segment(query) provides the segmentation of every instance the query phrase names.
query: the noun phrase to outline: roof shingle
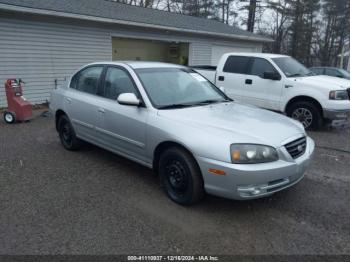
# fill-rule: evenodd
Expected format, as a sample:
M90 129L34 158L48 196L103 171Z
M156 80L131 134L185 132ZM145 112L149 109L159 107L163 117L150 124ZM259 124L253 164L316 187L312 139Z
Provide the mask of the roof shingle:
M203 32L215 35L221 34L224 36L232 35L232 37L237 36L245 37L257 41L269 41L269 39L217 21L201 18L162 11L149 8L140 7L104 0L18 0L0 0L0 4L5 4L13 6L24 7L45 10L61 12L72 14L82 15L119 20L140 23L147 25L151 25L188 30Z

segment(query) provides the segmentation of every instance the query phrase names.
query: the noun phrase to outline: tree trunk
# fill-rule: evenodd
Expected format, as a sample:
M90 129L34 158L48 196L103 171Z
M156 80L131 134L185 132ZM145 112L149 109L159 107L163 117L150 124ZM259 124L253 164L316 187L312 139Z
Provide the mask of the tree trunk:
M252 32L254 31L255 20L256 8L257 0L250 0L249 9L247 25L247 31Z

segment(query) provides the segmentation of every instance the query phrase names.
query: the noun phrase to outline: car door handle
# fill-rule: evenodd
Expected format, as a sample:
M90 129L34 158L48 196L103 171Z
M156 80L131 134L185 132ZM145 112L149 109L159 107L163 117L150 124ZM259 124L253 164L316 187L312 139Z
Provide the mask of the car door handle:
M101 108L100 109L99 107L98 112L104 114L106 112L105 109Z
M218 81L224 81L225 79L225 77L223 76L219 76L218 79Z
M246 79L245 81L245 85L246 84L250 85L254 82L250 79Z

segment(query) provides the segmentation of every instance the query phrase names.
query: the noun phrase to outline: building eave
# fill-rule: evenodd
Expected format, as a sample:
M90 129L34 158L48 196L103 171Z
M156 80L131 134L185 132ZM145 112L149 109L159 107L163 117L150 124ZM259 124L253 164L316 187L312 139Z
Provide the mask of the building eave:
M173 27L142 23L138 22L122 20L100 17L79 14L69 13L57 11L32 8L13 5L5 4L0 4L0 10L6 11L17 12L28 14L45 15L58 17L63 18L85 20L103 23L118 24L122 25L139 27L148 28L178 32L182 32L186 33L202 35L214 37L219 37L240 40L256 42L263 42L267 43L269 42L273 42L273 40L268 38L256 36L250 36L231 34L209 32L205 31L195 30Z

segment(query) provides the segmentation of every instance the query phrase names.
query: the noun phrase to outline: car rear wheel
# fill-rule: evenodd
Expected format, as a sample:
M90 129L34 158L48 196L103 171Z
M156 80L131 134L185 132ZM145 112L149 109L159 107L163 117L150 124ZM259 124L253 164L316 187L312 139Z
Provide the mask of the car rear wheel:
M14 114L15 113L7 112L8 111L4 112L4 120L6 123L11 124L15 122L16 120L16 118Z
M303 102L296 102L291 105L288 110L287 113L288 116L302 123L306 129L310 130L311 129L318 129L322 126L323 122L322 114L321 113L319 109L314 103L307 101Z
M202 199L204 195L204 185L202 176L199 168L195 160L190 153L180 148L175 147L167 149L160 157L159 168L159 173L162 185L170 199L179 204L184 205L190 205L195 203Z
M77 138L74 130L67 116L63 115L59 118L58 123L58 131L61 142L65 149L72 151L78 150L81 146L82 142L81 140Z

